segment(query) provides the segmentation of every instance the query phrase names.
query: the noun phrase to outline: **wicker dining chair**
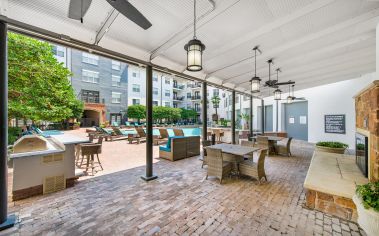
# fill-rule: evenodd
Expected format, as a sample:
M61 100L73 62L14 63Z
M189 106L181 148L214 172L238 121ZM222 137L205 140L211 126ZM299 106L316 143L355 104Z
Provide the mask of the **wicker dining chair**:
M266 177L264 164L265 160L265 158L267 155L268 150L263 148L260 152L257 163L255 163L251 160L246 160L240 163L239 166L239 174L252 177L256 178L261 184L261 179L264 178L266 182L267 181L267 177Z
M204 165L207 165L206 161L207 151L205 147L210 146L212 145L212 141L208 140L204 140L206 141L202 141L203 151L203 156L201 160L202 160L202 164L201 168L203 168Z
M208 148L207 151L207 166L208 164L206 179L208 179L208 176L214 176L220 179L220 184L222 184L223 177L227 175L230 175L232 168L232 166L230 162L224 162L223 160L223 156L222 151L223 150L219 149Z
M276 153L280 154L278 155L283 155L283 154L287 156L288 157L292 156L290 147L291 145L292 137L290 137L286 139L287 141L286 143L280 142L278 142L275 146Z
M256 146L254 142L255 141L241 140L241 146L252 147ZM252 153L243 157L246 159L253 159L254 155L254 153Z

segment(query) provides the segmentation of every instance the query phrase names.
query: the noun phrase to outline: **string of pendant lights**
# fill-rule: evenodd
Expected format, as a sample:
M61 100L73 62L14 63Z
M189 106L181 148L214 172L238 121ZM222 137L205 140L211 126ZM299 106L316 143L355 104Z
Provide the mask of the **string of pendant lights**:
M205 49L205 45L199 40L197 39L196 34L196 0L194 0L194 34L193 39L190 40L184 47L184 48L187 52L187 70L192 72L201 71L202 69L202 54Z

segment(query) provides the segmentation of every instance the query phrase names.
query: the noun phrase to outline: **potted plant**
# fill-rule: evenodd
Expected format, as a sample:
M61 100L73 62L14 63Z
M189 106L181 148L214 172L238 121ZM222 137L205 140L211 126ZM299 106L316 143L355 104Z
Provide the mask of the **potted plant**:
M357 144L356 147L356 152L357 156L365 156L365 145L360 143L361 144Z
M358 185L356 189L356 193L353 197L353 200L357 208L358 218L358 222L359 224L369 236L379 235L379 182L375 182L362 185Z
M320 142L316 143L316 148L317 150L331 153L344 154L345 151L348 146L349 145L340 142L328 141L326 142Z

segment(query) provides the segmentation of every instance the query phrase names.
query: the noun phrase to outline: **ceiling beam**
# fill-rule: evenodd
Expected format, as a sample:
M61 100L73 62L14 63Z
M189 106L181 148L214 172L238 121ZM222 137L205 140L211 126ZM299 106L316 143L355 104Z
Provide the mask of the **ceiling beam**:
M108 15L106 19L102 25L97 32L95 39L94 45L98 45L100 41L103 37L109 30L110 27L113 23L119 14L119 12L115 9L113 8L109 15Z
M336 1L334 0L318 0L299 9L285 16L278 18L272 22L265 25L255 30L240 37L237 37L237 39L225 44L226 45L221 47L217 50L215 50L209 55L209 59L206 61L211 61L215 58L217 58L222 55L240 45L249 41L251 41L259 37L275 30L287 24L300 18L313 12Z
M300 62L304 64L311 60L310 59L327 53L356 44L364 42L371 39L375 39L375 31L368 32L369 33L352 38L345 41L339 42L326 47L320 49L316 49L312 51L309 51L305 54L295 57L283 60L279 60L279 64L281 68L285 68L288 65L296 64L296 67L298 67ZM226 83L230 81L234 81L234 82L238 81L241 76L249 75L253 76L254 70L250 70L245 72L235 75L227 79L224 79L223 82ZM262 66L264 67L257 68L257 72L258 76L267 71L267 66ZM343 52L344 55L347 52ZM243 83L248 81L244 81ZM375 45L375 41L374 42Z
M291 48L295 48L301 45L303 45L312 41L329 35L360 23L368 21L371 19L379 16L379 8L377 8L368 12L340 23L332 26L325 29L305 36L299 39L295 40L283 45L268 51L267 52L263 51L263 55L265 59L275 57L279 54L291 49ZM237 65L244 65L254 57L250 56L240 60L207 73L211 76L215 74L215 73Z

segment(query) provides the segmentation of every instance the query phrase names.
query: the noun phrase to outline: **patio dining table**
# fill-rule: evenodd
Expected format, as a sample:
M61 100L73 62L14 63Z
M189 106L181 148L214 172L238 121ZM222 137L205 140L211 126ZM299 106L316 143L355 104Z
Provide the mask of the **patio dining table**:
M251 147L238 145L234 144L220 143L221 144L217 144L205 147L205 149L212 148L221 149L223 153L224 161L231 162L234 164L234 169L235 175L239 176L239 168L238 164L244 160L244 156L248 155L256 151L260 150L260 148L256 147Z

